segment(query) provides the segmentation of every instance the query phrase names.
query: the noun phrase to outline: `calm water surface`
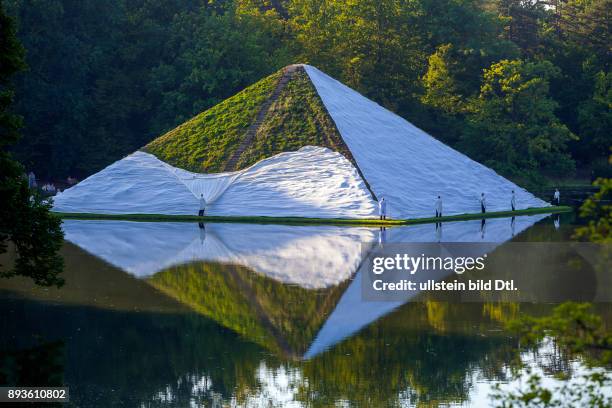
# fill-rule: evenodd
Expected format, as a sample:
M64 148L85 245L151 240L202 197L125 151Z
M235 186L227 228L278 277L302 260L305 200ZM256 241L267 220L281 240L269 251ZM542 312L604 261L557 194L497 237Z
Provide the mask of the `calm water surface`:
M66 221L66 242L62 250L66 265L63 289L37 288L24 279L0 280L0 346L5 362L2 371L8 382L26 384L65 384L70 387L71 405L84 407L223 406L437 406L487 406L491 384L513 380L508 368L513 358L526 355L515 338L503 331L504 322L523 313L549 313L553 305L529 303L461 303L436 300L423 295L413 302L363 302L358 295L358 273L364 247L382 242L497 242L502 249L507 242L567 241L572 232L571 215L556 219L540 216L488 220L484 226L478 221L446 223L440 228L424 225L388 229L225 224L149 223L114 221ZM536 362L548 375L576 370L578 362L565 361L550 347L543 347ZM583 277L566 284L590 293L592 282ZM612 309L605 303L596 306L608 324L612 321Z

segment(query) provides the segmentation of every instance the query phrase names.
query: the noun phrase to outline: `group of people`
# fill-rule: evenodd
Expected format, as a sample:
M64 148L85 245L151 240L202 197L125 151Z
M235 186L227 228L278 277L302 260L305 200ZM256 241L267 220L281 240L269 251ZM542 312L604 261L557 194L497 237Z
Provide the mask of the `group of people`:
M80 181L73 177L69 176L65 181L57 180L57 185L51 182L47 182L40 186L41 191L47 194L53 195L59 192L68 185L68 186L72 186L78 183ZM40 180L39 181L34 173L31 171L23 175L28 184L28 186L31 190L38 189Z
M57 189L53 183L45 183L41 188L45 193L54 194L57 192Z
M387 220L387 204L385 198L381 197L379 201L379 212L380 220ZM435 217L438 218L442 217L443 211L443 206L442 199L440 195L438 195L435 201ZM484 191L481 195L479 200L481 211L483 214L487 212L487 204L486 199ZM510 206L512 211L516 210L517 201L515 191L512 189L510 199ZM560 193L557 187L553 195L553 199L552 204L558 206L560 203Z
M387 203L384 197L381 198L378 203L380 220L387 220ZM435 204L435 217L438 218L442 217L443 211L443 206L441 196L438 194ZM199 207L198 216L203 216L205 215L207 203L202 193L199 199ZM485 193L482 192L479 200L482 214L486 213L487 207ZM511 210L516 211L516 195L514 189L511 192L510 202ZM556 188L553 197L553 205L560 205L560 192Z

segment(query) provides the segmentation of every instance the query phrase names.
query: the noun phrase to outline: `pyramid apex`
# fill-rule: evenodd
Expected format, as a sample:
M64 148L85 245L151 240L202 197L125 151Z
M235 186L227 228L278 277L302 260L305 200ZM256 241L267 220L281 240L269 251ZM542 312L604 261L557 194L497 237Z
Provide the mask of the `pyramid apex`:
M283 71L288 72L293 71L297 69L306 67L309 64L299 63L294 63L296 64L291 64L286 66L282 68Z

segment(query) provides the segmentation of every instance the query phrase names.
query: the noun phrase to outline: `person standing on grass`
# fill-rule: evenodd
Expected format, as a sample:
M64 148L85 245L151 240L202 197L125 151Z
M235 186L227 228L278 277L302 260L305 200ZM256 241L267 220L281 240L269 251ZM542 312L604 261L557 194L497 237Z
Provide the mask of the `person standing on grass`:
M480 203L481 205L481 213L486 213L486 203L485 194L483 193L481 193Z
M559 204L560 206L560 192L558 188L556 188L553 197L553 204L558 206Z
M199 200L199 209L198 216L204 216L205 214L206 205L206 201L204 198L202 193Z
M441 217L442 217L442 209L443 209L441 196L439 195L437 198L435 205L435 213L436 218Z
M511 205L512 211L515 211L516 207L516 199L515 192L516 191L512 190L511 197Z
M379 202L379 210L380 220L386 220L386 202L383 196Z

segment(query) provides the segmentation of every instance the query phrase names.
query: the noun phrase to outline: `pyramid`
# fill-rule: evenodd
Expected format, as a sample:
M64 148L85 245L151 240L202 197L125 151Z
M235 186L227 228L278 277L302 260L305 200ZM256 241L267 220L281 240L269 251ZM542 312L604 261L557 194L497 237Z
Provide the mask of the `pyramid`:
M518 208L542 207L548 204L484 166L439 141L405 120L310 65L291 65L256 83L154 140L140 150L118 161L57 196L54 209L61 212L104 213L196 214L198 209L198 198L203 195L208 203L207 215L250 216L352 217L357 218L370 217L376 214L378 198L385 197L389 216L393 218L431 217L436 197L442 195L445 215L480 212L479 196L485 192L489 211L508 210L511 191L515 189Z

